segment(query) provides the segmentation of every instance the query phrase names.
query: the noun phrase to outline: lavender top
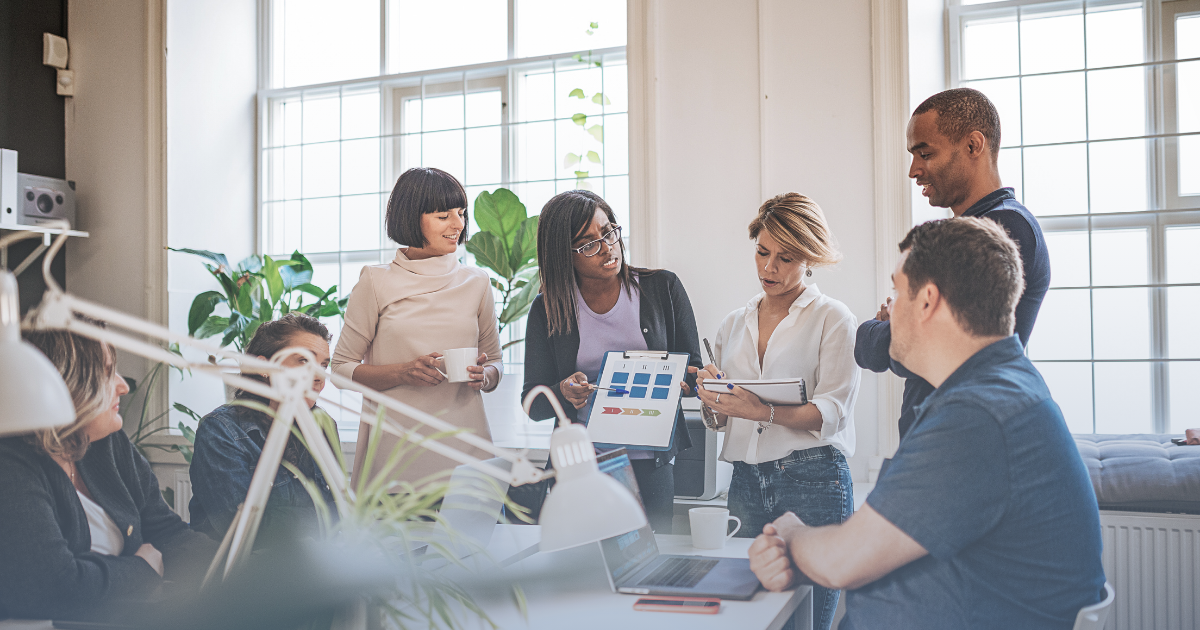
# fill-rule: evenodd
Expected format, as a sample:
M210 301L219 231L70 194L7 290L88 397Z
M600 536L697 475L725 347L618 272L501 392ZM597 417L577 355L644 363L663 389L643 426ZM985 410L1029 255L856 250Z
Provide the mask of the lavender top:
M615 305L606 313L598 314L591 310L577 291L576 296L577 319L580 341L576 359L576 370L584 373L590 383L598 383L605 353L618 350L647 350L647 345L641 330L640 303L640 292L636 290L630 292L622 289ZM587 404L577 411L579 422L587 423L595 398L594 394ZM653 459L653 452L646 450L629 450L630 459Z

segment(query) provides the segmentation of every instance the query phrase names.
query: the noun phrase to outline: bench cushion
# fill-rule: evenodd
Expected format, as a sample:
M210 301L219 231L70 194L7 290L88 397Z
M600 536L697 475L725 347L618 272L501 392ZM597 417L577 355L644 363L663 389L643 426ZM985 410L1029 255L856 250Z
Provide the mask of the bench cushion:
M1134 434L1127 435L1077 434L1073 438L1086 465L1101 509L1129 511L1174 512L1200 514L1200 446L1179 446L1171 443L1171 439L1180 435Z

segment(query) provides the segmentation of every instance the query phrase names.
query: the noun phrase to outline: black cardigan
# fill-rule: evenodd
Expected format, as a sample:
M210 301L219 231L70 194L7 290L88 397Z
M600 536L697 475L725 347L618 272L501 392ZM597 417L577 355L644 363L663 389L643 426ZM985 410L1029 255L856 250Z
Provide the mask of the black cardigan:
M18 436L0 440L0 618L58 619L89 618L114 601L146 599L164 582L145 560L134 555L143 543L150 543L162 553L166 579L186 587L197 583L218 548L216 542L192 530L166 505L148 461L136 450L122 430L91 444L77 467L96 503L103 507L124 536L124 550L119 557L90 552L91 536L86 515L69 477L53 459Z
M665 270L649 271L635 271L640 291L640 323L648 349L690 354L689 365L702 367L697 329L690 301L682 284L674 273ZM551 337L543 295L539 294L532 303L526 325L523 397L536 385L547 385L554 391L564 409L570 414L575 409L557 389L557 384L576 372L576 359L580 342L577 328L570 333ZM654 451L657 467L667 463L679 452L692 446L680 409L675 420L673 447L668 451ZM554 418L553 408L544 397L539 397L531 407L531 418L541 420ZM695 377L690 373L685 380L694 391ZM571 414L572 421L576 421L575 415Z

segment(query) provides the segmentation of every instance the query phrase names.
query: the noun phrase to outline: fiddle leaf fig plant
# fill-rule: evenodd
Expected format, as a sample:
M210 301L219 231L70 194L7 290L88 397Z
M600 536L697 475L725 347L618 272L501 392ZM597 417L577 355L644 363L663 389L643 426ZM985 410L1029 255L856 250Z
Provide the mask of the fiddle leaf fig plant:
M174 251L196 255L205 260L205 268L221 284L222 291L205 291L193 299L188 318L188 335L200 339L221 335L221 346L233 345L238 352L243 351L260 325L293 311L317 317L344 316L348 298L337 299L337 284L325 289L312 284L313 266L305 256L297 251L288 259L276 260L269 256L251 255L232 267L225 255L204 250L168 248ZM217 309L223 305L229 314L218 314Z
M498 325L500 331L526 315L541 286L537 263L537 236L538 216L528 216L526 208L515 193L505 188L499 188L493 192L485 191L479 194L474 203L474 218L480 229L467 241L466 250L475 257L475 262L493 273L492 285L500 294ZM523 338L504 343L504 349L521 342Z

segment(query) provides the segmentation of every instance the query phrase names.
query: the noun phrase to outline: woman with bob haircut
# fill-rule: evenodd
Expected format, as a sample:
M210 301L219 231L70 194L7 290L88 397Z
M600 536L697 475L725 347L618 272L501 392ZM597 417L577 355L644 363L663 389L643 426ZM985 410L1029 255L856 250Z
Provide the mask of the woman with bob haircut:
M85 619L98 617L117 602L150 598L164 583L164 577L179 586L196 586L217 548L216 542L192 530L166 505L151 466L123 433L118 399L130 389L117 371L112 347L63 331L23 333L25 339L43 352L58 369L65 382L76 411L75 421L68 426L0 439L0 618L53 619Z
M244 502L273 420L273 416L243 404L230 403L219 407L204 417L197 428L190 472L193 494L189 507L193 528L215 539L221 540L236 516L239 504ZM317 508L301 479L281 465L271 488L256 540L255 547L269 545L275 540L318 535ZM270 360L280 351L294 347L308 350L324 369L330 362L329 331L317 318L293 312L259 326L245 350L246 354ZM294 433L286 444L283 460L293 465L319 489L326 506L334 506L332 491L314 459ZM279 403L240 389L236 395L236 401L252 401L277 410ZM301 354L291 353L281 359L281 365L296 368L309 360ZM326 381L323 370L311 385L314 392L321 393ZM255 373L242 373L244 377L268 383L268 377ZM311 399L306 402L317 413L316 400ZM319 412L318 420L329 417Z
M734 463L734 471L728 495L728 509L743 522L738 536L756 538L764 527L790 510L810 527L839 523L853 514L853 485L846 458L853 455L856 442L852 414L860 383L860 371L853 358L857 321L844 304L821 293L816 284L805 284L814 267L836 264L840 257L821 208L811 199L797 193L786 193L765 201L749 226L749 237L755 241L755 260L761 292L725 318L716 336L714 350L717 366L707 365L698 375L701 401L716 413L717 426L726 434L721 459ZM775 406L739 386L719 393L703 390L703 382L721 374L728 379L766 379L803 378L810 402L801 406ZM814 585L813 629L829 629L840 593Z
M524 395L539 384L552 388L564 408L577 410L573 421L586 424L594 398L589 384L598 382L604 353L616 350L655 350L689 354L691 366L702 365L695 321L688 295L678 277L670 271L632 268L625 261L620 227L610 206L594 192L576 189L553 197L542 209L538 229L538 258L542 289L531 305L526 327ZM670 451L629 450L635 476L651 527L661 533L670 533L673 515L674 483L672 458L692 445L680 412L676 416ZM530 411L535 421L555 418L550 402L539 397ZM683 381L679 384L687 395L692 389Z
M490 440L490 433L480 393L493 391L501 381L501 350L493 295L487 271L459 263L458 248L467 238L467 196L461 184L452 175L435 168L416 167L400 175L388 201L385 222L388 236L400 246L389 264L366 266L350 295L344 323L332 360L333 373L349 378ZM375 476L385 463L399 439L390 433L382 436L381 455L374 458L371 471L362 470L370 435L370 425L361 423L352 477ZM433 452L414 453L396 479L412 481L452 469L457 463ZM446 349L478 348L476 365L468 367L469 382L447 382L439 359ZM455 447L484 460L491 457L489 453L458 443ZM364 400L362 413L376 415L376 405ZM410 427L415 423L395 413L397 422Z

